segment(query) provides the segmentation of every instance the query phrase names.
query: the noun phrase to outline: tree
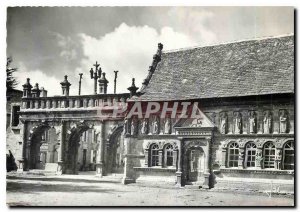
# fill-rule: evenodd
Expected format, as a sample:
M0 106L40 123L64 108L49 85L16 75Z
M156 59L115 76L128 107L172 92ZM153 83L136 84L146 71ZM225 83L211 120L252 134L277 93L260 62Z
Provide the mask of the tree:
M7 78L6 81L6 86L7 90L11 90L15 88L18 84L18 82L17 81L13 75L13 73L17 71L17 68L11 68L10 66L12 62L13 61L11 57L9 57L7 58L6 69Z

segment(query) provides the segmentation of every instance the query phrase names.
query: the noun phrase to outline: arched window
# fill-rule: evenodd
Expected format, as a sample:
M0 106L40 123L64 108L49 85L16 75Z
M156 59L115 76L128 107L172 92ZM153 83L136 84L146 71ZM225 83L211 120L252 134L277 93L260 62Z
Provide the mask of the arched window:
M246 167L255 167L256 153L256 146L253 142L249 142L248 144L247 142L246 149Z
M173 166L173 146L171 144L167 144L165 147L164 152L164 162L165 166Z
M230 143L228 147L228 167L238 167L239 151L239 145L235 142L231 143Z
M150 152L150 156L151 166L158 166L159 164L159 146L157 144L153 144L151 147Z
M283 169L288 170L294 170L294 143L293 141L289 141L284 145L283 150Z
M275 168L275 145L271 142L269 142L265 144L264 149L264 168Z

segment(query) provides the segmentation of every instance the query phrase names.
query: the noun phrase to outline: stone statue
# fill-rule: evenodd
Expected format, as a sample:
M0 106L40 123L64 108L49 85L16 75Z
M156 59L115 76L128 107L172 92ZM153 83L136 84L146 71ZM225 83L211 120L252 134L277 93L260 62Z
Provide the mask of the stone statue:
M264 126L264 133L267 134L271 133L272 131L272 116L270 111L266 111L264 114L263 124Z
M136 119L132 119L131 126L131 135L136 135L137 133L137 120Z
M226 113L224 111L221 115L220 124L220 129L222 134L227 134L227 130L228 118Z
M242 132L242 118L240 112L236 112L235 114L235 118L234 125L235 126L234 130L235 134L241 134Z
M152 127L153 125L153 134L158 134L159 132L158 119L159 118L155 117L153 123Z
M249 131L251 134L256 133L256 115L254 111L250 111L249 124Z
M256 153L255 157L256 156L255 158L256 162L257 165L261 166L261 162L263 159L262 154L262 150L261 149L257 149Z
M124 122L123 135L129 134L128 125L128 120L129 119L125 118Z
M170 118L167 118L165 122L164 133L165 134L170 134L171 132L171 125Z
M148 123L147 119L144 119L142 123L141 132L141 134L145 135L148 134Z
M287 128L288 118L286 110L281 110L280 115L280 133L287 133Z
M280 170L281 168L282 153L282 150L280 149L276 149L275 156L275 160L276 168Z

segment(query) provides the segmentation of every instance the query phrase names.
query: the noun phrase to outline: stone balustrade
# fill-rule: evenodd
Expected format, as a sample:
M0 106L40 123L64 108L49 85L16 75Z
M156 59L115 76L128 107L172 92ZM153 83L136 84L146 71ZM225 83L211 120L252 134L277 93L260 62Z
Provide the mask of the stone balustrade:
M69 109L73 108L76 109L83 108L81 109L87 108L85 109L93 108L112 107L117 105L120 106L125 106L126 102L130 95L129 93L123 93L121 94L102 94L92 95L70 96L64 96L42 97L23 97L22 101L21 110L42 109Z

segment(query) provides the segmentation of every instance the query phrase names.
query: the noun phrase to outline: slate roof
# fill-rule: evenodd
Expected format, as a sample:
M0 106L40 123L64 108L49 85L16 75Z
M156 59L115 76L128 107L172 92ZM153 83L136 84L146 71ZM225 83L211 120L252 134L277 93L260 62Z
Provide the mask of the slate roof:
M228 97L258 95L284 93L294 93L294 35L245 41L202 47L193 48L167 52L163 52L161 59L146 89L144 94L134 100L149 101L183 100L192 99Z

